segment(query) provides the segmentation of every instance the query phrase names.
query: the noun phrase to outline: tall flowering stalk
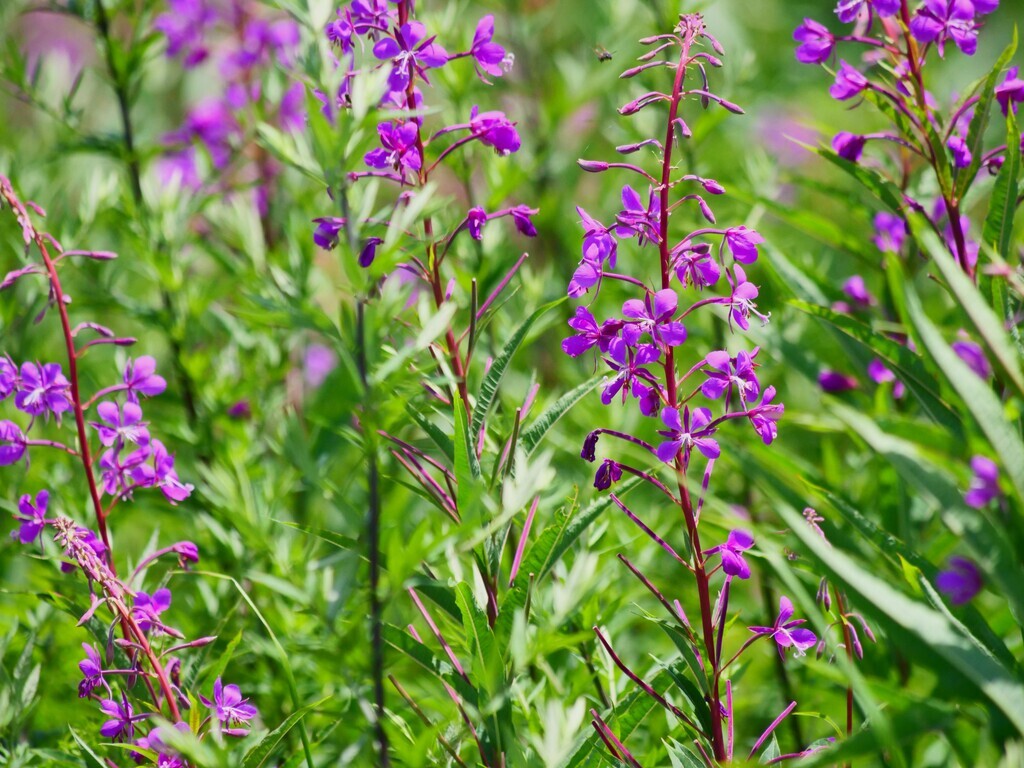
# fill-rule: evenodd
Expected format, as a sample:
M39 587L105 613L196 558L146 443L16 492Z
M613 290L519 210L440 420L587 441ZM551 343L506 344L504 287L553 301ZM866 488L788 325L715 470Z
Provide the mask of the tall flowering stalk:
M187 499L194 488L178 478L173 454L151 433L140 406L143 399L161 394L167 388L151 356L129 359L119 380L88 396L81 390L79 366L89 349L103 345L130 346L135 342L91 321L72 326L59 268L75 257L104 261L117 257L110 252L65 250L53 236L34 227L29 208L44 216L38 205L21 203L8 179L0 175L0 207L8 207L20 225L27 255L34 247L38 259L4 276L0 291L35 275L47 280L47 312L56 307L66 351L67 376L61 363L24 361L19 367L8 355L0 356L0 402L10 400L27 424L0 419L0 466L28 462L31 453L41 449L56 450L77 458L94 517L95 531L51 509L53 494L46 488L20 497L14 537L25 545L42 545L49 537L63 553L62 571L83 573L89 587L91 604L78 623L98 622L103 605L110 612L107 646L102 652L86 643L78 696L96 701L107 719L99 729L103 738L134 744L139 759L170 768L183 768L189 764L168 744L175 740L146 724L152 717L164 717L178 730L191 731L182 713L195 703L181 683L179 652L211 643L213 636L189 641L163 617L172 604L172 592L165 586L148 593L137 586L147 568L161 558L170 557L182 568L198 561L198 548L190 541L178 542L145 556L126 579L118 575L109 521L118 507L146 489L158 489L172 506ZM192 717L199 737L215 731L230 735L245 735L257 712L234 685L223 686L220 679L214 683L212 700L199 696L212 711L207 717ZM74 439L69 443L56 439L72 415ZM65 503L74 507L73 495Z
M453 264L456 240L463 233L480 242L487 222L509 217L521 234L531 237L537 234L530 218L538 211L521 204L488 211L476 204L467 210L452 205L411 218L410 214L425 205L443 165L478 144L505 158L520 150L520 139L515 124L501 111L484 111L476 107L452 124L432 125L431 106L443 106L443 96L429 89L433 72L461 59L472 64L481 82L502 76L512 64L512 56L494 40L494 17L480 18L468 49L453 53L419 20L412 0L354 0L340 9L324 31L334 51L340 76L336 92L316 92L328 120L335 122L340 112L353 106L356 78L381 77L385 88L378 105L382 115L376 129L379 145L365 154L359 170L348 170L343 182L327 190L340 215L318 217L312 239L321 248L333 250L344 237L351 253L368 276L366 294L357 298L355 354L364 396L359 419L366 455L368 502L366 525L369 569L371 670L374 704L374 729L378 766L390 765L389 742L385 729L383 605L379 587L382 559L379 544L383 493L378 444L383 439L398 464L412 476L425 494L456 524L467 512L465 501L460 508L457 472L448 457L431 453L381 428L374 397L367 327L369 308L386 282L394 280L410 291L410 304L426 301L436 313L451 312L438 340L428 347L439 377L422 383L430 400L451 410L455 424L469 425L475 402L468 385L477 339L477 328L527 257L523 255L489 295L481 301L475 277L471 281L469 312L457 328L458 265ZM366 182L394 189L383 215L353 219L350 199ZM487 591L487 617L492 627L497 615L498 573L484 570L485 557L475 558ZM436 638L446 644L413 589L410 594ZM477 742L485 765L496 765L495 746ZM474 442L477 464L484 444L485 426L481 420ZM465 719L469 717L452 688L447 689ZM398 347L409 342L399 337L404 325L396 325ZM401 695L408 697L396 679L390 679ZM401 229L393 247L388 236ZM450 752L453 748L442 738L441 743ZM451 386L438 388L438 379Z
M723 542L707 548L701 537L701 504L722 449L716 436L721 429L746 420L767 445L775 439L783 407L773 386L763 387L756 374L758 349L733 353L719 350L685 356L688 321L698 309L716 313L731 326L747 331L752 318L765 324L769 317L757 308L758 289L744 270L757 261L761 235L743 226L720 226L707 200L726 191L717 181L679 169L680 144L692 135L681 110L686 100L739 113L743 110L710 90L708 68L721 66L722 48L706 29L701 14L685 14L671 33L644 38L642 44L654 47L621 76L627 79L664 67L672 76L671 90L646 92L618 110L626 117L659 105L665 110L663 135L616 148L620 154L652 153L655 170L631 162L579 161L587 172L625 171L641 183L639 191L628 184L622 188L622 208L608 226L578 207L584 231L582 259L568 287L571 298L623 286L628 294L620 315L598 322L587 306L580 306L568 324L577 333L563 341L563 350L573 358L596 348L599 362L611 370L601 397L603 403L632 403L644 415L660 423L660 440L599 428L587 435L581 456L593 463L599 438L606 435L642 449L660 464L652 471L605 457L596 474L595 487L608 491L627 473L643 479L679 511L685 530L684 548L655 532L612 491L613 503L689 574L698 605L698 621L692 626L680 601L670 602L625 558L623 562L671 613L679 641L688 645L699 665L704 702L690 700L691 710L685 712L629 669L614 651L611 642L595 627L599 640L623 672L688 728L704 758L729 763L736 747L730 668L760 637L773 638L781 654L788 649L801 656L817 638L795 618L792 602L783 596L773 625L750 627L751 636L735 650L724 644L732 584L752 576L743 554L755 544L749 532L734 529ZM595 730L612 754L632 765L637 761L595 712ZM693 213L704 222L688 232L682 225ZM693 297L688 306L679 295ZM753 747L758 750L768 732Z

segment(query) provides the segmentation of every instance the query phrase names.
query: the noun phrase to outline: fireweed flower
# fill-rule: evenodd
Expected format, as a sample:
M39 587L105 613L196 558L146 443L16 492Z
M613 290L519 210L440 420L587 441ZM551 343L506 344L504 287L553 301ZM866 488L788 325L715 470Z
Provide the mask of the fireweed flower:
M206 45L205 36L208 28L219 18L214 5L206 0L168 0L168 12L158 16L154 22L154 28L167 37L167 55L173 57L183 54L183 63L186 68L195 67L207 58L209 52Z
M873 222L875 233L873 241L880 251L885 252L900 253L907 236L906 222L900 217L887 212L879 212L874 218Z
M579 333L566 339L562 343L563 352L572 357L578 357L597 344L601 352L608 352L609 344L616 338L623 325L622 321L614 320L607 320L603 325L599 326L589 309L581 306L576 309L575 316L568 321L569 326Z
M128 402L120 409L116 403L109 401L103 401L97 407L97 413L105 423L91 422L90 424L97 430L102 444L108 448L116 444L120 447L128 443L134 444L142 447L148 445L150 438L146 423L141 421L142 417L142 410L137 404Z
M753 536L746 530L734 530L729 533L725 543L706 550L704 554L708 556L720 553L722 569L728 577L736 577L740 579L749 579L751 575L751 570L744 558L742 553L754 546Z
M148 632L155 628L159 630L164 624L159 618L160 614L169 609L172 599L171 591L165 587L157 590L151 595L144 591L137 592L132 611L136 620L144 631Z
M18 371L12 360L5 355L0 358L0 402L6 399L17 389L19 380Z
M615 230L616 237L622 238L637 237L641 246L647 239L656 243L659 238L658 230L660 214L656 205L656 200L653 188L649 190L648 201L645 206L639 195L630 185L625 185L622 190L621 197L624 208L616 217L618 224Z
M835 46L835 37L821 24L806 17L803 22L793 33L793 38L800 43L796 51L796 59L802 63L823 63L831 57Z
M858 70L841 59L839 69L836 74L835 82L830 89L830 95L834 98L841 101L855 97L865 90L869 84L867 78Z
M1019 67L1012 67L1007 72L1004 82L995 88L995 95L1004 116L1008 116L1010 108L1016 115L1018 108L1018 104L1024 101L1024 80L1018 77Z
M309 345L305 352L303 360L303 376L308 386L312 389L317 389L324 383L329 375L338 365L338 358L333 349L324 345L315 343Z
M731 392L734 387L741 399L745 402L749 399L756 399L760 392L760 385L754 369L755 365L752 356L744 351L739 351L734 359L725 351L714 351L706 354L705 361L712 370L705 370L707 378L701 386L701 391L704 396L713 400L721 398L726 392Z
M971 460L970 464L973 474L971 485L965 496L965 501L969 506L980 509L986 506L993 500L1000 496L1000 491L998 483L998 467L992 460L980 455L975 455Z
M803 656L809 648L813 647L817 642L817 636L810 630L799 626L807 621L803 619L793 620L794 606L788 597L782 596L780 600L779 613L772 627L758 626L752 626L748 629L757 636L768 636L773 638L777 645L780 656L784 656L785 650L792 648L795 656Z
M773 402L776 394L775 386L769 386L763 391L760 403L753 409L748 417L754 429L761 438L765 445L770 445L778 435L778 429L777 424L784 412L784 404Z
M938 589L947 596L952 604L956 606L963 605L971 601L982 588L983 582L980 571L975 563L966 558L954 556L949 559L947 569L939 572L936 576L935 584Z
M474 106L471 111L469 126L474 135L481 143L494 149L498 155L506 156L518 151L521 145L520 138L513 123L509 121L503 112L493 111L479 113L478 107Z
M316 245L325 250L331 250L338 244L340 231L345 228L346 224L345 219L336 217L321 217L313 220L317 224L313 238Z
M831 370L825 370L820 373L818 379L819 386L826 392L833 393L838 393L852 390L858 388L859 384L854 377Z
M78 689L80 698L88 698L95 688L101 685L106 685L103 675L103 663L98 653L90 644L82 643L82 647L86 654L86 658L79 662L78 666L83 676Z
M672 320L678 305L678 297L673 289L665 289L657 292L652 296L648 294L644 300L630 299L623 304L622 313L626 319L622 325L622 339L630 346L637 346L642 335L646 334L653 340L667 347L678 346L686 341L686 330L682 323Z
M398 171L403 178L409 173L417 173L422 166L422 158L416 143L419 132L418 126L412 122L396 122L387 121L377 126L378 133L382 146L367 153L364 158L367 165L374 168L385 169L389 168Z
M736 261L748 265L754 263L758 257L757 245L765 241L764 237L754 230L750 230L744 226L728 229L725 234L725 243L731 251Z
M36 495L34 504L30 495L26 494L19 499L18 508L20 514L14 516L21 524L19 529L11 534L13 538L19 539L21 543L28 544L38 539L47 522L46 516L50 493L46 490L40 490Z
M474 36L470 52L474 60L477 73L482 81L489 84L485 75L499 77L511 67L511 59L501 45L493 42L494 30L494 19L493 15L488 14L479 21Z
M882 17L889 17L895 15L900 10L900 0L840 0L836 7L835 12L842 23L849 23L855 21L860 13L867 11L873 11Z
M610 459L604 459L595 476L594 487L599 490L606 490L621 479L623 472L621 466L616 462Z
M220 676L214 681L213 692L213 701L200 694L200 700L208 707L214 709L216 718L221 724L221 731L225 734L235 736L245 736L249 731L248 723L258 714L256 707L249 703L248 699L242 697L239 687L233 684L223 685Z
M854 302L861 307L868 307L877 304L877 300L870 292L867 288L862 276L858 275L854 275L845 282L842 287L843 292Z
M980 378L984 380L990 379L992 375L992 369L982 348L977 344L969 340L958 340L952 343L952 348L957 355Z
M122 693L122 697L120 702L109 699L101 701L100 708L102 712L111 718L101 725L100 734L105 737L117 741L127 741L132 739L134 735L134 722L137 718L134 714L134 710L125 693Z
M448 60L448 55L444 48L434 42L436 37L426 38L425 26L416 20L396 29L394 37L384 37L373 47L373 53L376 58L383 61L391 60L393 66L388 82L392 91L405 91L410 81L412 70L427 83L426 70L444 66Z
M965 55L972 55L976 52L978 31L975 14L994 10L997 2L979 2L975 3L970 0L925 0L924 6L918 9L910 25L910 31L916 40L922 43L935 43L940 55L944 55L944 44L950 38Z
M862 154L864 146L866 142L866 137L844 131L839 133L833 138L832 143L833 148L839 156L851 162L858 162Z
M56 363L41 364L26 362L21 365L21 373L19 389L15 396L15 405L19 410L34 416L49 412L57 416L71 408L68 389L69 383L62 373L61 366Z
M156 396L164 392L167 386L166 380L155 373L156 367L156 360L152 356L146 355L133 360L128 360L124 372L123 379L128 400L132 403L138 403L140 395L151 397Z
M692 414L688 406L683 409L682 417L678 409L669 407L662 409L661 414L662 423L669 429L658 432L667 439L658 446L656 453L661 461L669 463L673 462L682 450L684 465L688 465L691 451L695 446L707 459L717 459L721 452L717 441L710 437L716 432L714 427L709 426L713 418L710 410L702 407L694 409Z

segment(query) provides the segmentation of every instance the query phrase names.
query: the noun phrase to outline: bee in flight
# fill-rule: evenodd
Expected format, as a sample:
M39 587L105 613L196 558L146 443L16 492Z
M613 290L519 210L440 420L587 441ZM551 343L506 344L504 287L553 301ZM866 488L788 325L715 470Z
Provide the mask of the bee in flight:
M604 47L599 45L594 48L594 52L599 62L604 62L613 60L613 54Z

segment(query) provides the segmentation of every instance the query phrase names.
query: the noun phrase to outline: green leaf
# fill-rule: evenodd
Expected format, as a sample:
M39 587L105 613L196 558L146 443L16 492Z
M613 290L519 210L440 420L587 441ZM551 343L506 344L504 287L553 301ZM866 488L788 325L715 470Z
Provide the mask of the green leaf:
M448 659L438 657L424 644L411 637L407 631L390 624L383 624L382 629L383 640L390 646L415 662L440 680L449 684L467 704L474 708L478 707L479 697L476 689L459 674Z
M791 305L812 316L820 318L848 336L858 341L889 364L933 420L955 435L963 436L963 430L960 418L943 400L933 385L934 377L925 367L919 357L905 346L898 343L848 315L837 313L828 308L797 300L790 300Z
M758 762L761 765L765 765L770 764L779 757L781 756L781 751L775 734L772 734L771 740L769 741L768 745L764 747Z
M481 386L472 415L469 432L472 437L478 435L497 394L498 389L512 358L523 342L534 323L545 313L552 308L564 302L566 298L561 298L540 307L525 319L508 340L499 354L495 357Z
M1010 111L1007 118L1007 127L1005 159L993 186L989 209L984 225L983 234L983 241L992 245L1001 256L1009 258L1019 187L1021 167L1021 153L1015 149L1020 146L1021 134L1014 113Z
M254 746L247 752L242 761L241 768L260 768L292 728L308 714L323 704L332 697L328 696L314 703L305 706L294 712L272 731L267 734Z
M948 615L911 598L893 588L890 582L859 566L845 553L831 546L806 524L801 514L787 504L776 504L775 509L806 548L825 569L844 584L846 589L863 605L871 605L893 624L921 641L921 650L934 654L957 671L1003 712L1020 733L1024 733L1024 688L1011 672L967 634L961 625Z
M1018 39L1016 26L1014 26L1012 40L1002 53L985 79L969 125L966 143L972 157L971 165L958 174L957 179L956 197L962 200L977 176L984 153L984 136L994 98L994 90L997 85L1003 70L1010 62L1017 49Z
M449 461L454 461L454 443L451 437L435 424L425 415L419 412L411 402L406 405L406 411L442 451Z
M520 435L519 443L528 458L531 455L546 434L560 418L592 391L604 380L604 375L598 375L583 383L561 396L558 400L542 412Z
M806 148L831 162L854 178L888 208L896 214L901 210L902 202L902 194L898 187L875 171L862 165L848 161L830 149L803 144Z
M939 269L958 304L964 310L996 361L997 365L1022 396L1024 396L1024 378L1021 374L1019 358L998 317L971 280L956 262L945 245L922 217L916 214L910 218L911 230L915 239Z
M71 735L82 751L84 755L91 759L99 768L108 768L108 764L96 754L78 734L73 727L69 725L68 729Z
M480 502L483 490L480 482L481 468L467 427L465 409L460 397L456 392L453 402L453 410L455 425L455 452L454 471L457 484L456 493L457 508L464 521L470 515L479 520L483 520L483 513Z
M602 513L613 504L609 496L601 496L596 499L582 511L577 511L574 504L567 510L562 510L556 523L546 528L530 547L520 568L520 573L525 575L534 574L538 582L548 573L586 529L598 519ZM617 495L621 497L637 486L641 482L640 478L633 478L617 485Z
M946 376L969 410L994 449L1020 500L1024 501L1024 446L1019 435L1007 419L1002 404L986 382L982 381L955 353L925 313L914 287L903 279L901 268L898 262L892 261L887 271L895 295L903 295L905 312L922 345Z

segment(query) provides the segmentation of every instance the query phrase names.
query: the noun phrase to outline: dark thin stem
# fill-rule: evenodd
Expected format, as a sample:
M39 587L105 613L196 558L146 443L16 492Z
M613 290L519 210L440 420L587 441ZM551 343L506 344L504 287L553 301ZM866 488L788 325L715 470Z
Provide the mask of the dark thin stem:
M378 749L378 765L384 768L390 767L388 740L384 727L385 707L382 603L379 594L380 570L380 499L377 448L372 431L365 429L368 495L367 504L367 541L369 568L369 588L371 647L371 671L374 693L374 721L373 726ZM357 302L357 364L364 391L365 404L369 405L371 400L366 351L365 300Z
M835 599L837 612L841 621L845 649L849 665L854 666L854 650L844 597L838 588L833 587L833 594ZM852 683L848 683L846 693L846 734L848 739L852 734L854 721L854 694Z

